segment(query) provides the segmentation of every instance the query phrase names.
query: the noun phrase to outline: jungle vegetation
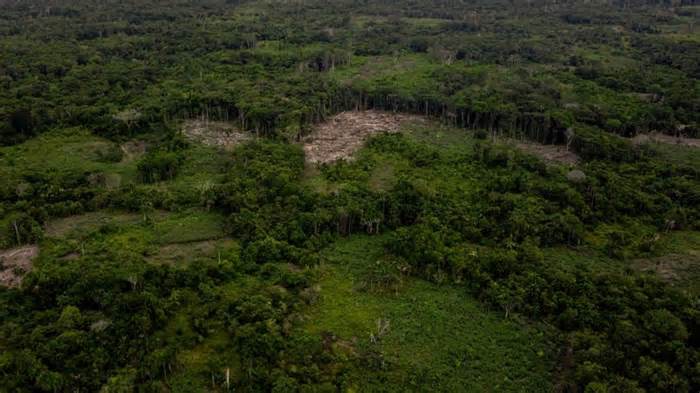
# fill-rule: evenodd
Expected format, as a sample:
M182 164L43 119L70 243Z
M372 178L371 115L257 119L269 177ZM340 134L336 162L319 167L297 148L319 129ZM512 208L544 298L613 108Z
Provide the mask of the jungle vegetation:
M700 149L676 144L636 143L634 138L651 132L693 142L700 136L700 6L691 0L522 1L188 0L33 0L0 2L0 251L37 244L41 252L19 287L0 286L0 392L403 392L407 391L614 392L698 392L700 384ZM317 124L342 111L371 109L424 116L426 122L372 137L352 160L310 166L299 143ZM195 142L181 133L183 120L226 121L252 137L229 151ZM569 149L581 158L577 165L552 164L515 148L505 140L522 140Z

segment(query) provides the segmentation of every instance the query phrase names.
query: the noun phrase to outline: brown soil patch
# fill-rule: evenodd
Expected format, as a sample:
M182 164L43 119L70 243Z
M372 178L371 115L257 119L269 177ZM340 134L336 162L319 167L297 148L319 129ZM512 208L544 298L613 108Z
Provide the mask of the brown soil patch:
M371 110L365 111L349 111L340 113L315 127L311 134L304 138L304 149L307 161L313 163L328 163L343 159L351 159L352 154L357 151L368 137L383 132L395 133L400 131L401 126L405 123L413 121L424 121L420 116L401 114Z
M38 245L30 245L7 250L0 250L0 285L8 287L18 287L21 283L23 276L32 269L34 257L38 256L39 250Z
M631 142L636 145L639 145L652 142L677 145L691 147L700 148L700 139L683 137L677 137L669 135L658 133L650 133L648 134L641 134L634 136L636 137L631 138Z
M237 145L251 139L251 135L243 132L230 123L204 120L187 120L183 123L182 132L188 140L201 143L210 146L219 147L227 150L231 150Z
M580 158L573 152L560 145L545 145L536 143L519 141L515 143L515 147L528 154L534 155L544 160L545 162L550 163L572 165L576 165Z

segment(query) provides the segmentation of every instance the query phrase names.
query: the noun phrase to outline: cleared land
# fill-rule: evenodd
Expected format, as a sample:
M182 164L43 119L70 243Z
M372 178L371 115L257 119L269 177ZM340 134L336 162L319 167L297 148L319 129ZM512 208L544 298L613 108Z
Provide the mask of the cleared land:
M416 386L431 386L433 391L514 391L545 392L551 390L550 377L552 348L538 329L510 320L503 320L502 314L486 310L462 288L435 284L405 276L400 284L385 291L370 288L365 284L375 276L376 264L382 263L382 237L354 236L337 242L321 253L325 262L321 268L317 302L307 316L303 329L308 333L321 335L326 343L350 357L365 357L371 354L383 364L383 372L361 368L350 373L351 385L358 391L417 391Z
M194 119L196 120L186 120L183 124L182 131L186 138L192 141L201 143L210 146L222 148L226 150L231 150L237 145L251 139L250 135L237 129L235 126L230 123L224 122Z
M159 264L178 265L182 265L197 259L206 258L219 258L224 254L230 250L237 247L236 241L231 239L221 239L217 240L211 240L195 241L187 243L171 243L160 247L155 254L148 257L148 262Z
M411 122L422 122L426 120L418 116L371 110L366 111L349 111L340 113L317 125L312 132L304 140L304 149L307 161L311 163L329 163L339 160L350 159L355 152L362 146L365 140L371 136L382 132L395 133L400 131L402 125Z
M34 259L38 256L39 248L37 245L29 245L7 250L0 250L0 286L12 287L16 287L21 284L23 276L32 269Z
M136 146L141 142L128 142L121 146L103 138L92 135L89 131L81 128L72 128L59 131L48 132L21 144L4 147L0 147L0 175L15 181L18 186L23 182L22 177L27 174L35 174L44 175L50 173L54 176L75 176L88 174L90 182L94 185L112 189L124 184L134 183L137 176L137 159L139 155Z
M340 113L317 125L312 132L304 140L304 150L308 163L330 163L340 160L351 160L353 156L362 146L365 141L372 136L383 132L394 133L407 131L414 134L417 129L429 129L431 134L438 133L432 139L437 138L444 133L445 127L422 116L371 110L365 111L348 111ZM507 140L503 141L524 152L538 157L548 163L570 165L576 165L579 161L579 157L573 152L560 145L546 145L525 141ZM458 129L459 134L471 134L466 130Z
M694 295L700 295L700 233L689 231L678 231L667 234L662 241L659 251L653 256L645 258L638 258L631 261L631 266L637 270L654 273L661 279L678 288L689 292Z
M113 224L134 224L142 220L142 215L133 213L121 213L102 211L100 212L91 212L57 219L49 221L45 226L44 232L46 236L51 238L62 237L73 234L87 234L95 230L104 225Z

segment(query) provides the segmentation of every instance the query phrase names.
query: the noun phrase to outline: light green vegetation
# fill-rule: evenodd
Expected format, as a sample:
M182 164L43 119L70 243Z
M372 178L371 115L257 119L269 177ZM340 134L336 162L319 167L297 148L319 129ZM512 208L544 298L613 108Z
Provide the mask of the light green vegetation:
M436 171L431 168L417 168L412 165L412 161L398 153L382 150L372 149L370 140L370 146L366 147L355 153L351 160L321 170L316 166L307 164L302 181L316 191L325 194L336 191L345 187L352 187L353 183L361 183L369 186L371 190L380 192L390 190L400 178L410 178L431 189L435 189L448 184L455 185L454 176L460 177L467 176L447 167L444 171ZM473 132L448 126L427 119L423 119L419 121L407 122L401 126L401 131L410 143L425 144L430 146L446 156L455 159L460 156L472 154L476 141Z
M90 173L103 174L105 178L94 177L94 181L108 187L116 187L122 184L136 181L136 163L127 161L122 162L123 154L119 145L106 139L95 136L87 130L79 128L71 128L47 133L21 144L8 147L0 147L0 175L16 178L29 175L42 175L48 172L58 177L72 175L78 175Z
M623 260L612 258L596 248L605 248L603 237L587 239L590 245L584 245L576 248L560 247L543 249L544 261L550 266L557 266L562 269L572 271L578 268L582 268L590 271L623 273L631 269L644 272L658 277L675 287L687 292L694 296L700 295L700 234L693 231L673 231L654 235L642 234L632 238L631 242L644 242L647 251L643 252L639 250L633 253L635 256ZM609 228L601 227L598 233L603 234L612 229L619 232L620 228Z
M354 56L351 60L349 65L337 68L330 76L343 83L352 83L358 86L379 90L387 88L392 90L397 89L406 94L416 90L423 91L432 88L437 90L437 82L430 77L430 73L438 67L426 54L402 54L397 56L382 56L372 57Z
M203 186L209 183L214 183L221 182L225 169L225 165L230 159L230 154L220 149L206 146L193 142L185 152L185 160L176 179L171 185L176 188L181 187Z
M694 296L700 296L700 233L691 231L681 231L665 234L659 241L659 245L653 257L634 259L631 264L635 269L648 272L657 275L674 286L689 293Z
M383 259L382 237L355 236L338 242L322 252L323 263L320 269L320 296L317 304L313 306L303 329L312 334L335 334L338 338L338 345L352 353L367 351L376 352L383 365L374 370L370 367L353 370L350 385L360 392L375 391L512 392L547 392L551 387L552 349L539 329L511 320L505 320L501 313L487 310L474 299L467 295L464 288L433 284L419 279L404 277L396 290L376 291L368 289L364 283L372 273L374 264L388 263Z
M44 233L47 237L54 238L83 236L99 229L101 226L114 224L118 225L135 224L143 219L142 215L135 213L131 213L104 211L98 211L56 219L51 221L46 224Z
M651 142L649 145L654 152L659 155L660 159L671 164L682 165L687 165L691 167L700 168L700 148L698 147L676 145L668 143L659 143Z
M179 213L162 221L158 222L154 226L154 230L159 243L163 244L176 243L182 243L215 239L223 237L223 220L220 214L205 212L188 211L188 212Z
M406 133L417 142L429 144L437 147L448 154L461 154L472 150L476 141L473 132L466 130L448 126L436 122L428 121L407 124L404 128Z
M222 215L209 212L192 210L176 213L157 210L143 213L129 213L117 211L99 211L53 220L46 225L45 235L50 239L44 242L43 253L47 259L53 258L66 259L103 253L124 255L145 256L149 262L160 264L171 264L184 266L198 259L205 258L220 258L222 253L236 248L238 243L224 237Z

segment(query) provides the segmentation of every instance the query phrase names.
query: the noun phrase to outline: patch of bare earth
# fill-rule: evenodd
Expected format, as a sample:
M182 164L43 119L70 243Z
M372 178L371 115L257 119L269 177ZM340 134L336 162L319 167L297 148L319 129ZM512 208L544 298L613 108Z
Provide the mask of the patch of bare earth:
M29 245L21 247L5 250L0 250L0 285L7 287L18 287L21 283L23 276L31 270L33 265L33 260L38 256L39 250L38 245Z
M222 148L226 150L231 150L237 145L251 139L251 135L239 130L232 123L203 120L187 120L183 123L182 130L183 134L188 140L204 144L210 146Z
M516 148L528 154L534 155L542 159L547 163L571 165L577 165L579 158L574 152L567 150L565 146L557 145L546 145L537 143L517 141L514 144Z
M632 138L631 137L631 142L636 145L639 145L651 142L661 143L668 144L691 147L700 148L700 139L694 138L683 137L679 137L658 133L650 133L648 134L639 134Z
M340 113L315 126L313 130L303 141L303 145L307 161L311 163L328 163L343 159L351 159L352 155L361 147L366 139L373 135L383 132L394 133L399 132L402 125L408 122L423 121L422 117L418 116L371 110L365 111L349 111Z

